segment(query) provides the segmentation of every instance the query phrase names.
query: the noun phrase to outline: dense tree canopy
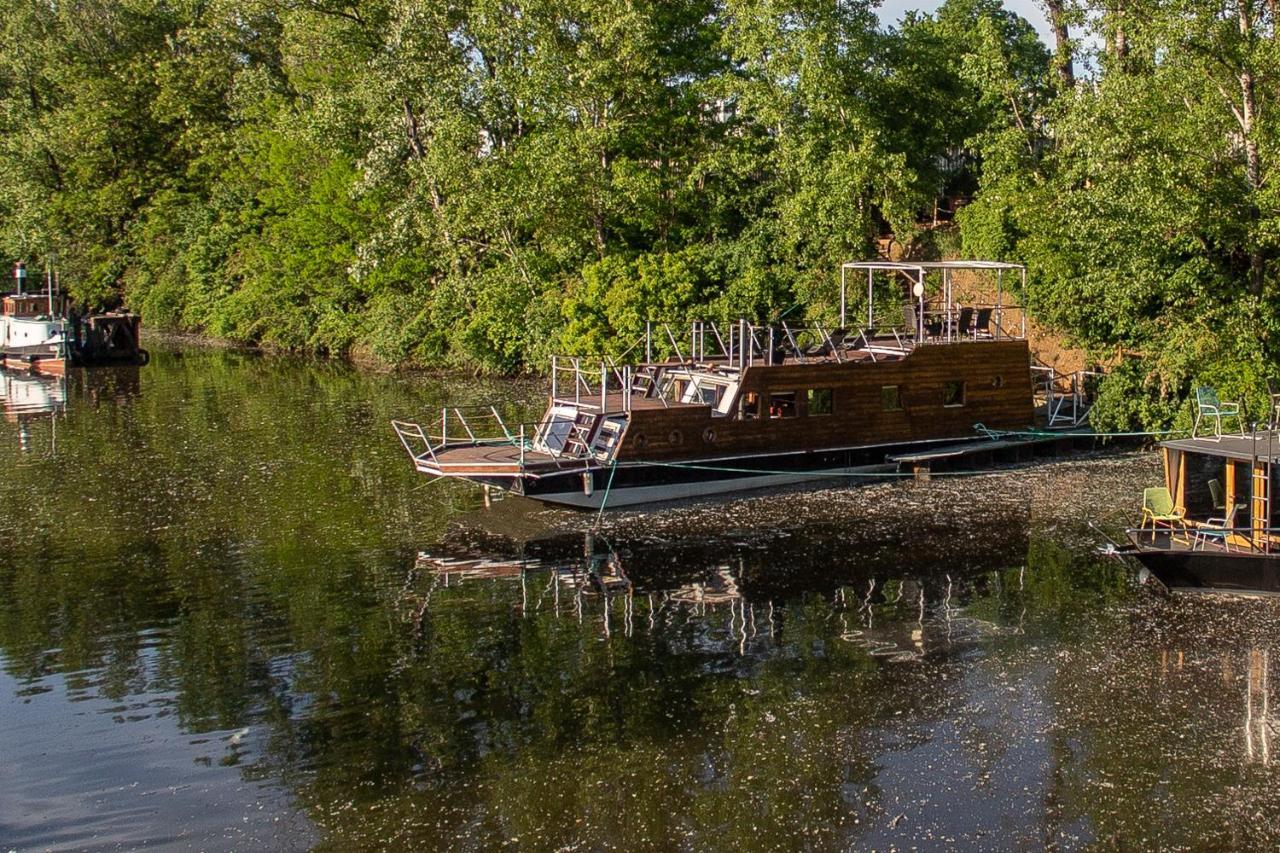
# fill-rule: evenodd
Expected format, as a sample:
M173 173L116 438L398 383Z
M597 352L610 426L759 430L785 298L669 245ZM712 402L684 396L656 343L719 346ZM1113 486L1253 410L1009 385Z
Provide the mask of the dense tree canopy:
M0 0L0 255L39 265L52 256L77 298L92 304L126 299L150 324L302 350L370 354L382 360L512 370L543 361L551 350L618 348L650 318L774 316L796 304L818 316L829 309L838 262L872 253L881 234L921 248L929 213L940 196L973 196L960 219L965 253L1030 263L1029 303L1038 317L1113 367L1101 410L1111 423L1168 422L1193 383L1213 380L1230 393L1252 391L1276 352L1274 296L1280 227L1271 169L1278 141L1270 110L1279 70L1272 8L1261 0L1047 1L1057 42L1050 51L1027 23L992 0L955 0L882 29L870 0L264 0Z

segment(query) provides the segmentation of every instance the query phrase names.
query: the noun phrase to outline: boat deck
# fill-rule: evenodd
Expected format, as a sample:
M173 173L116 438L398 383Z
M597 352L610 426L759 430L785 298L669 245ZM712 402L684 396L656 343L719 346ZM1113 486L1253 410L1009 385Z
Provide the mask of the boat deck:
M547 453L525 449L522 455L519 447L511 444L467 444L448 445L431 453L417 457L417 468L426 472L461 476L472 475L516 475L523 472L534 473L540 470L578 469L591 460L569 457L556 457Z

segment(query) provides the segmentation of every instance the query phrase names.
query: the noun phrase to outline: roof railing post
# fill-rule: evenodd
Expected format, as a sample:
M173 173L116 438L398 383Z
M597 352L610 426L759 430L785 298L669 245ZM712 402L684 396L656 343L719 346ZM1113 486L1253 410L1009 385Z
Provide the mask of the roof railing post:
M867 304L868 318L868 328L874 328L873 291L873 284L874 270L869 268L867 269L868 278Z
M557 357L553 353L551 360L551 395L553 403L557 396Z
M645 328L645 361L648 365L653 362L652 347L652 321L646 321Z
M840 285L840 328L846 328L846 291L847 269L843 264L841 268Z
M601 361L601 388L600 388L601 402L600 411L603 416L607 408L608 372L607 362Z

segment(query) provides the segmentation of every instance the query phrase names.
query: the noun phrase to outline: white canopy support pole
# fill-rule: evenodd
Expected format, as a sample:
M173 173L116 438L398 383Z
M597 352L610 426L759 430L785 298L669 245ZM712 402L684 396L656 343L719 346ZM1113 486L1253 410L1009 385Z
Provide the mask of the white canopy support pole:
M997 277L997 290L995 306L995 317L996 329L993 337L998 339L1002 331L1002 302L1003 280L1003 270L998 270Z
M946 325L946 339L950 342L953 338L954 311L953 313L952 287L950 276L950 270L944 268L942 272L943 278L943 294L945 305L945 312L944 321Z
M925 272L923 268L918 268L918 279L920 295L917 297L918 303L917 310L918 314L916 335L917 343L923 343L924 339L925 307Z
M1020 301L1026 299L1026 270L1025 266L1021 268L1021 288L1022 292L1020 297ZM1020 310L1021 318L1021 327L1022 337L1026 339L1026 311L1025 306Z
M847 269L842 265L841 270L840 295L840 328L846 328L846 291Z
M868 304L867 308L868 314L868 328L874 328L873 295L873 282L874 270L870 269L867 270L868 280Z

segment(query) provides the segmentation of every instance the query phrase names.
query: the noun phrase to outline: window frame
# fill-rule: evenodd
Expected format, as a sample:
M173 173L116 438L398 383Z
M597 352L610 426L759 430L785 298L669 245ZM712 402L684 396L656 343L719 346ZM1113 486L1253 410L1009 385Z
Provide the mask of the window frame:
M881 408L882 412L895 412L904 411L902 396L902 388L901 384L881 385ZM890 399L888 394L892 390L892 405L890 405Z
M769 391L769 420L784 420L797 418L799 415L799 395L797 391L791 390L787 391ZM785 414L773 415L774 404L775 398L785 398L790 397L790 414Z
M810 388L806 389L805 399L806 405L806 416L821 417L828 417L834 415L834 389L830 387L821 387L819 388ZM814 406L816 398L815 395L820 393L825 395L825 410L819 411L814 411Z

